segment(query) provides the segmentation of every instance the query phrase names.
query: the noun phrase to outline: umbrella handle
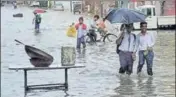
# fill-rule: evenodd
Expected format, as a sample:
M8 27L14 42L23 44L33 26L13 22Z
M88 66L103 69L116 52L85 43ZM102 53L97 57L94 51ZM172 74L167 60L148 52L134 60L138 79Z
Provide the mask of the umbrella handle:
M15 41L21 44L26 45L24 43L20 42L20 41L15 39Z

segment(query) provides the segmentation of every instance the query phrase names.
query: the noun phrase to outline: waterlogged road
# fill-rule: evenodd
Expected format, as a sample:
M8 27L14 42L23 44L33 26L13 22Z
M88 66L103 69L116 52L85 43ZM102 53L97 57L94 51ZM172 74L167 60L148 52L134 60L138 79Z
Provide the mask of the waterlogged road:
M156 45L154 49L155 53L154 66L153 64L154 72L154 77L148 77L146 73L146 66L144 66L142 77L138 77L136 74L137 61L135 62L134 67L134 73L130 77L126 76L119 76L118 72L119 64L119 60L117 55L115 52L115 44L105 44L99 43L98 46L87 46L87 49L77 53L77 63L81 63L81 64L86 66L86 68L78 69L73 69L69 70L69 91L65 92L60 90L38 90L32 91L27 94L27 97L174 97L175 95L175 31L158 31L157 36ZM23 45L19 45L13 40L18 39L26 44L35 46L51 54L55 58L53 65L60 65L61 46L69 45L74 47L77 41L73 38L66 37L65 32L69 24L76 21L80 15L73 15L69 12L59 12L49 11L42 15L41 33L35 34L33 30L32 20L33 16L32 11L34 9L24 8L20 8L15 10L10 7L6 8L2 7L1 10L1 76L1 90L2 97L24 97L23 80L23 71L12 71L8 70L8 66L13 65L25 66L30 65L27 54L25 53ZM59 71L31 71L29 74L29 84L38 84L60 82L64 82L63 70ZM24 18L13 18L11 14L21 12L24 14ZM156 30L151 32L156 35Z

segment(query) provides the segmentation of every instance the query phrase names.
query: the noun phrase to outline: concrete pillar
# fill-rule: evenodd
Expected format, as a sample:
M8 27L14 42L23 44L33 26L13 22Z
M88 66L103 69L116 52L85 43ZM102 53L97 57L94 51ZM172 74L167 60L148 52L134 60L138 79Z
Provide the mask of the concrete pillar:
M72 0L70 0L70 10L72 13Z
M100 0L100 12L102 18L103 16L103 0Z

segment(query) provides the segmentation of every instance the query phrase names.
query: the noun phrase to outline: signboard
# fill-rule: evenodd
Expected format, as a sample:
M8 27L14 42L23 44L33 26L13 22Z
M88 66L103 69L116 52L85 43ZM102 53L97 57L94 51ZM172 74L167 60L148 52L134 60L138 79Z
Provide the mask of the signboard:
M76 54L75 47L62 47L61 50L61 62L62 66L66 66L75 65L76 58Z

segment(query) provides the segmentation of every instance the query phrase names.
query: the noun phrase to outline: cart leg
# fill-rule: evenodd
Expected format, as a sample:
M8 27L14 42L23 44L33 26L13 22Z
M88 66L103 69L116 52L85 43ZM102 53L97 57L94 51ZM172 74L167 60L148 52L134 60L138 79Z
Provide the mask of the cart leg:
M28 89L27 82L27 70L24 70L24 86L25 94Z
M68 69L66 67L65 72L65 89L68 90Z

